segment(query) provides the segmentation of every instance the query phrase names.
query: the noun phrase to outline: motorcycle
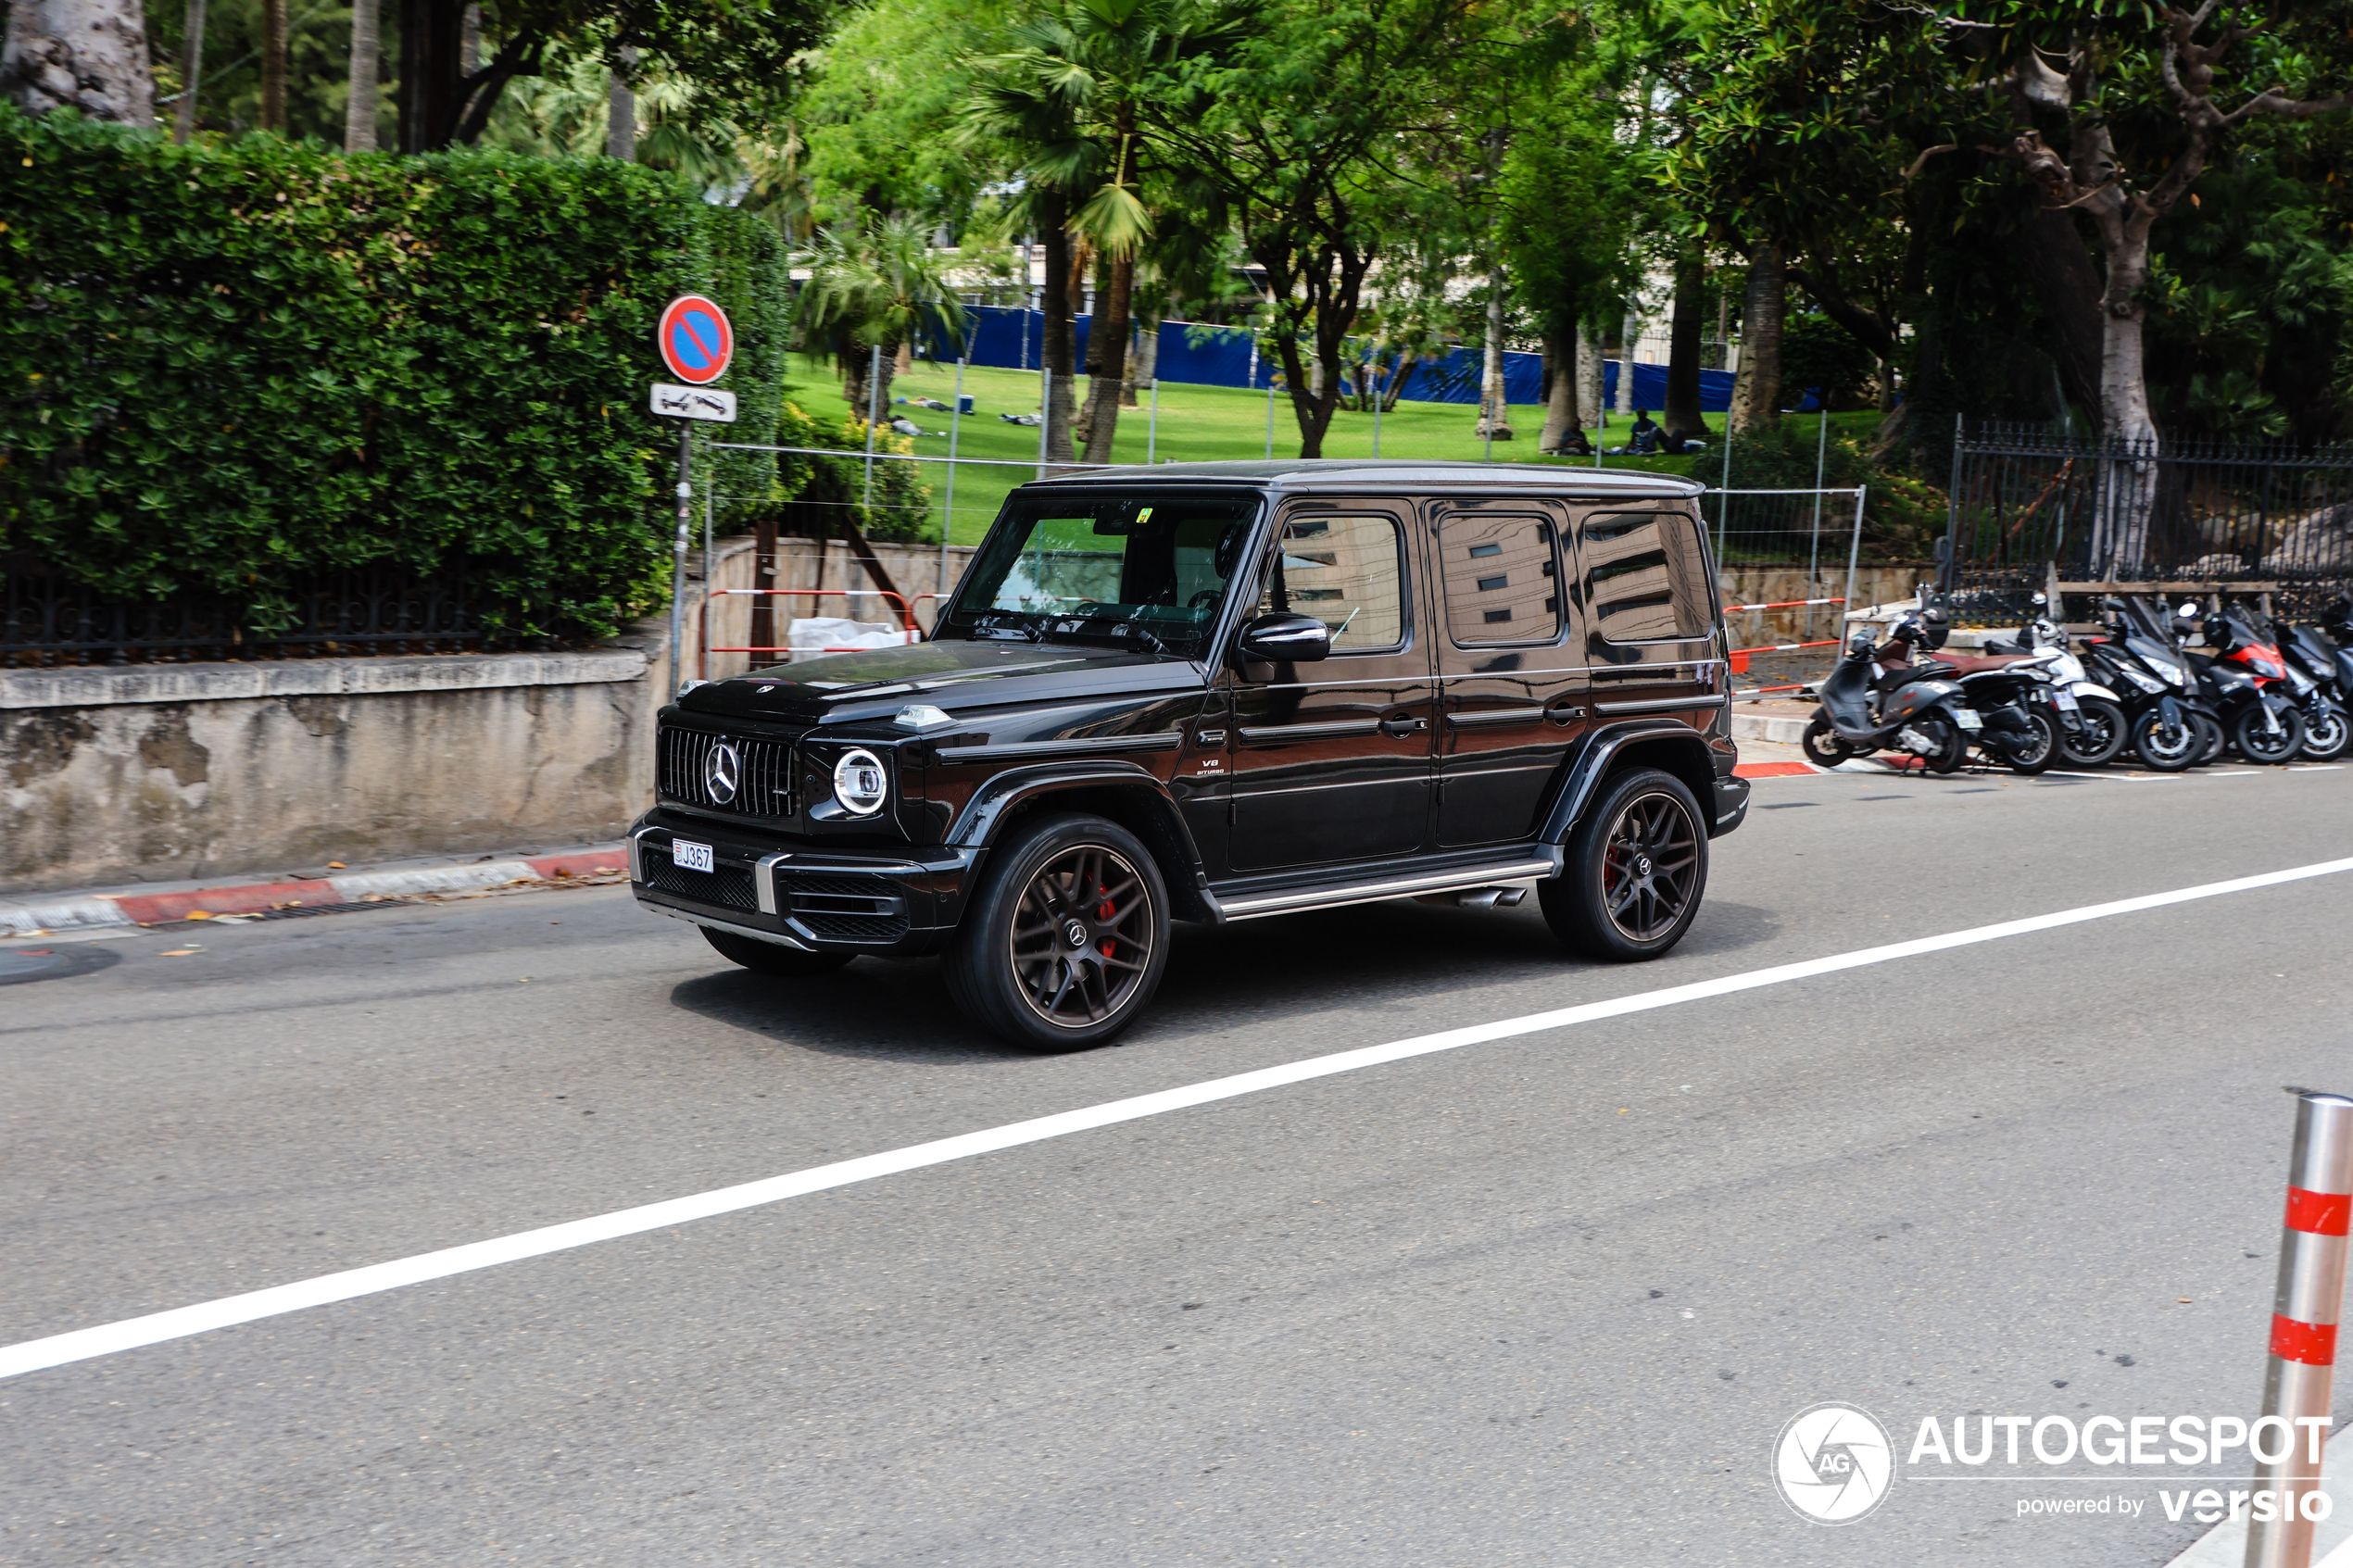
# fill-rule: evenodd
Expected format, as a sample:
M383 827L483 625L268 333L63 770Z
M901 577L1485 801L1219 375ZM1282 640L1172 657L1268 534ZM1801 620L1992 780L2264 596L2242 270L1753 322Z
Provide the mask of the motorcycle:
M1950 774L1967 759L1970 734L1982 724L1980 716L1966 705L1959 684L1882 662L1882 653L1867 631L1854 635L1833 671L1816 688L1819 707L1801 738L1802 750L1818 765L1828 767L1886 747L1921 758L1931 771Z
M2054 653L2046 664L2050 678L2047 685L2029 692L2030 698L2048 697L2057 727L2061 756L2078 768L2104 766L2124 749L2129 738L2129 722L2117 691L2091 679L2083 663L2070 649L2069 633L2047 614L2045 595L2036 593L2032 599L2038 611L2026 621L2013 641L1989 640L1982 646L1990 655Z
M2286 680L2286 665L2277 647L2264 639L2249 611L2233 605L2206 616L2201 630L2212 655L2191 659L2209 699L2221 718L2233 748L2248 762L2269 765L2285 764L2298 755L2304 736L2304 719L2288 697L2266 689Z
M2053 669L2058 655L2048 648L2033 654L1960 655L1943 651L1950 622L1940 603L1901 617L1891 629L1891 646L1882 657L1900 648L1903 661L1908 663L1914 645L1928 649L1929 660L1919 666L1919 672L1958 682L1966 706L1981 720L1969 735L1981 753L2021 774L2040 774L2060 759L2060 730Z
M2048 698L2050 653L1975 658L1941 652L1950 623L1940 605L1901 616L1890 629L1888 644L1871 650L1857 670L1852 650L1818 693L1824 696L1832 680L1841 683L1843 714L1827 701L1800 741L1811 759L1825 767L1889 744L1875 734L1902 734L1905 726L1889 721L1904 709L1898 699L1919 684L1933 682L1955 690L1935 694L1951 718L1911 726L1911 737L1899 747L1923 757L1931 771L1949 773L1961 765L1971 746L2021 773L2040 773L2058 759L2057 727ZM1869 644L1866 633L1857 636L1856 647ZM1928 657L1916 660L1915 650L1926 650ZM1936 742L1926 751L1916 742Z
M2346 709L2347 688L2339 671L2339 659L2353 658L2312 627L2272 622L2273 642L2284 657L2288 683L2305 727L2301 756L2314 761L2333 761L2353 747L2353 727Z
M2120 696L2127 719L2127 742L2143 766L2162 772L2181 771L2206 759L2209 743L2218 749L2223 736L2219 716L2207 710L2196 678L2179 644L2185 621L2163 605L2110 596L2102 602L2105 636L2086 639L2083 651L2091 665ZM2197 607L2184 604L2180 616L2194 623Z

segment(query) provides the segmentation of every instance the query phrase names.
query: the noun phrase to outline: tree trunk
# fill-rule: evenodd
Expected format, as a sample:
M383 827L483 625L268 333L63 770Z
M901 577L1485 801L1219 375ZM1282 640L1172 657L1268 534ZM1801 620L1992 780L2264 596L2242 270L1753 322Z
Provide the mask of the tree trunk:
M206 28L207 0L187 0L183 19L183 38L181 63L182 86L175 110L175 141L184 145L194 133L197 118L203 48Z
M1475 433L1498 441L1515 439L1510 421L1507 389L1504 371L1504 275L1499 269L1490 274L1490 295L1486 314L1486 340L1483 346L1480 412Z
M1731 434L1746 434L1764 428L1777 420L1780 412L1781 345L1786 306L1785 256L1778 243L1759 244L1751 260L1742 326L1742 355L1727 426Z
M1634 408L1634 351L1639 340L1641 324L1640 318L1629 308L1622 319L1620 330L1619 361L1620 372L1614 403L1615 411L1629 416Z
M1576 331L1575 343L1577 392L1576 396L1581 424L1598 432L1600 428L1605 376L1604 355L1581 323Z
M1555 325L1548 329L1543 342L1547 371L1546 418L1541 433L1539 450L1547 454L1558 453L1579 425L1577 350L1575 333Z
M5 48L0 48L0 94L32 116L69 106L94 119L146 126L154 120L153 88L143 9L135 0L14 0L8 10Z
M1669 358L1661 423L1667 431L1696 438L1706 433L1702 395L1701 362L1705 302L1705 267L1700 249L1694 245L1682 250L1677 257L1670 332Z
M345 146L346 156L376 149L380 44L379 31L380 0L353 0Z
M1038 197L1044 266L1041 300L1041 366L1051 376L1051 385L1041 411L1045 420L1045 449L1049 461L1068 462L1072 456L1071 421L1076 368L1075 330L1070 303L1071 245L1067 227L1067 198L1062 192L1046 191Z
M1089 335L1098 359L1089 387L1089 424L1084 458L1090 463L1111 462L1127 364L1136 258L1133 252L1110 261L1106 288L1099 293Z
M1122 394L1122 404L1127 407L1140 407L1142 392L1156 382L1160 323L1158 318L1146 319L1139 317L1135 335L1135 344Z
M287 0L262 0L259 121L260 129L282 135L286 132L286 81L288 47Z
M608 157L620 161L634 161L636 134L636 100L629 73L635 63L637 52L633 46L622 49L619 69L610 71L608 78L608 129L606 151Z

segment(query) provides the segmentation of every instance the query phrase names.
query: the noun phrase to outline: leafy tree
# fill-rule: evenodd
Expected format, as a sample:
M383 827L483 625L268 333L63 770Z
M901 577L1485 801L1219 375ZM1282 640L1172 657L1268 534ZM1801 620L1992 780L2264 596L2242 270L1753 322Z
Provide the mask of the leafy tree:
M821 232L815 252L800 259L812 271L799 295L794 320L804 348L828 353L844 374L844 395L857 419L865 420L873 408L887 406L900 347L929 332L960 346L965 339L968 319L920 220L900 216L870 220L861 226L836 225ZM877 357L881 367L880 386L869 385Z

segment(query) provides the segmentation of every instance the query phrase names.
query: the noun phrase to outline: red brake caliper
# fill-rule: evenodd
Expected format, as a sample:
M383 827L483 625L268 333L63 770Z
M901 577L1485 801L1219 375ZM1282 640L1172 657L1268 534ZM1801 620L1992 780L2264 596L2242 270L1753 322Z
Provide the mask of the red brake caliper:
M1098 909L1098 919L1110 921L1115 914L1115 907L1107 895L1107 889L1099 882L1098 888L1099 894L1106 895ZM1106 938L1100 944L1099 950L1105 957L1114 956L1115 939Z

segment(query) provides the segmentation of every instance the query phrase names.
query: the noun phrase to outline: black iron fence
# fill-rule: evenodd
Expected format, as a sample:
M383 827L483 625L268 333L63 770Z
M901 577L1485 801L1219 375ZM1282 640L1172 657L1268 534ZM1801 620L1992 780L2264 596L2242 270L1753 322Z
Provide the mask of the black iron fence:
M346 655L459 652L486 646L481 602L462 568L427 575L384 565L321 573L289 583L266 608L229 596L182 596L132 602L92 591L35 562L0 557L0 669Z
M2023 613L2032 592L2097 593L2271 594L2280 610L2304 616L2353 583L2353 445L2311 451L2208 441L2129 442L2094 439L2048 427L1987 424L1957 433L1950 490L1948 550L1941 576L1957 614L1969 620L2005 621Z

